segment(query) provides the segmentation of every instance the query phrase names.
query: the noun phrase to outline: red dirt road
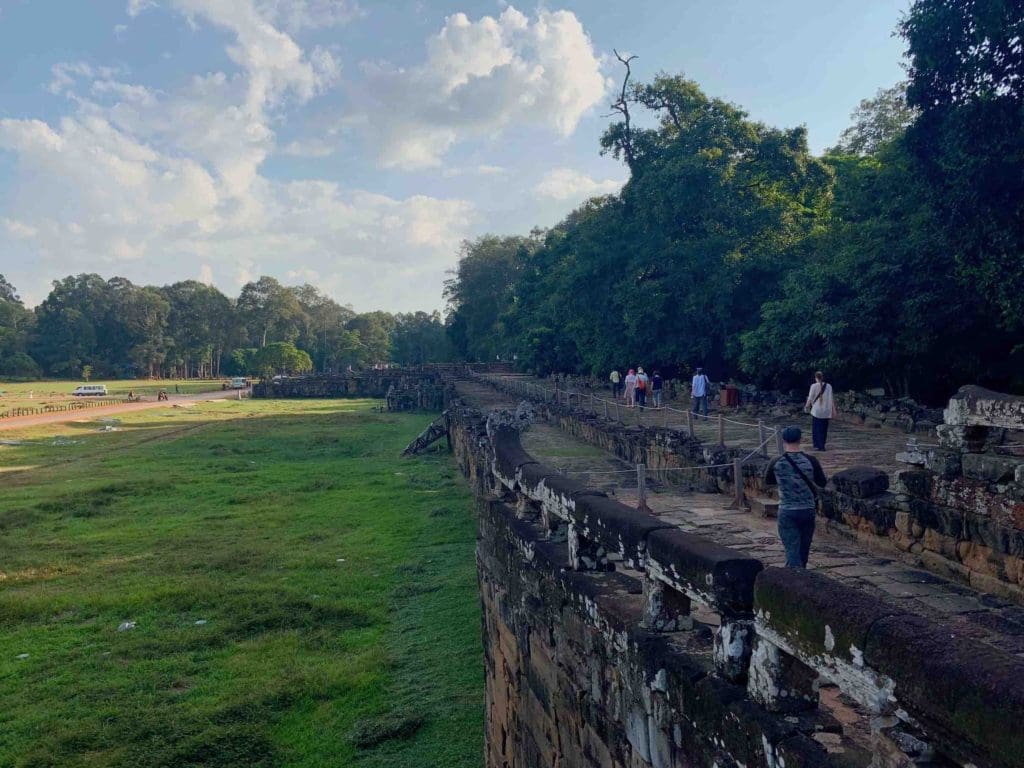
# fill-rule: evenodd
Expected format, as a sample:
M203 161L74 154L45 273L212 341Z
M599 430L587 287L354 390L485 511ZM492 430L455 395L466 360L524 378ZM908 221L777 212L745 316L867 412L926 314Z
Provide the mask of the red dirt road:
M170 395L168 401L157 401L154 396L143 401L71 411L0 419L0 431L4 431L57 423L66 423L85 420L92 420L105 416L134 411L169 407L178 404L227 399L233 399L237 397L236 391L215 391L188 395Z

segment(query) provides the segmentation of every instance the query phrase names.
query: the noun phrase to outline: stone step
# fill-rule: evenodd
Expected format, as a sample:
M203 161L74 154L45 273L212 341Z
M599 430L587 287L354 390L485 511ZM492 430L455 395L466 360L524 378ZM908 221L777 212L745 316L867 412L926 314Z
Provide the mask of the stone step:
M765 497L754 497L749 500L751 511L761 517L766 518L776 518L778 513L779 503L777 499Z

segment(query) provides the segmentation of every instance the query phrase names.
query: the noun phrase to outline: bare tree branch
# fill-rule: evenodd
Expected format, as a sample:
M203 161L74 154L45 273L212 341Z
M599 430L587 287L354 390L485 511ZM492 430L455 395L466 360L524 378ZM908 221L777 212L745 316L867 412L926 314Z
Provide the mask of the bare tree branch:
M617 50L613 49L616 58L624 65L626 72L623 80L619 97L611 106L612 111L622 115L624 123L624 128L622 148L628 165L632 168L634 164L634 157L631 128L631 118L629 110L628 87L631 76L631 62L638 57L634 54L624 58Z

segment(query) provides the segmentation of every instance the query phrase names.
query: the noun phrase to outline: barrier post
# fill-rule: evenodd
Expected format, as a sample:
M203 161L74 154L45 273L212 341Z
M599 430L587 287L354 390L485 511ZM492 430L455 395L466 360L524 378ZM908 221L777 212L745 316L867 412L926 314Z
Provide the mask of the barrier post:
M775 432L777 447L777 452L779 456L783 455L784 451L784 445L782 437L782 432L780 428L776 427Z
M718 437L719 445L725 446L725 425L723 413L719 413L718 418Z
M646 468L643 463L636 464L637 480L637 511L650 512L649 508L647 504L646 485Z
M609 413L608 402L607 400L603 400L604 408L604 416L606 420L609 418Z
M695 436L694 423L692 410L687 410L687 424L689 436L693 439Z
M744 493L743 490L742 463L740 459L734 459L733 466L735 493L735 505L737 509L743 508Z
M765 426L762 419L758 418L759 451L761 455L766 457L768 453L766 442L767 442Z

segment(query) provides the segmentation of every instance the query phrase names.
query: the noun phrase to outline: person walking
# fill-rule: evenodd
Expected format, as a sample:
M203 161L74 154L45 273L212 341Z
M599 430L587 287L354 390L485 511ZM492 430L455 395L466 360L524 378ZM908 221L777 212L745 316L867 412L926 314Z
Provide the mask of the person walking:
M650 380L648 376L644 371L642 367L638 367L637 372L636 395L636 401L640 411L643 411L645 406L647 393L650 387Z
M621 389L621 377L619 372L617 369L613 369L609 376L613 397L613 399L618 399Z
M836 408L833 397L833 391L831 385L826 382L823 372L817 371L815 375L816 382L811 385L805 406L805 410L809 411L812 417L812 443L815 450L825 451L830 421L836 414Z
M635 406L635 393L637 382L637 375L633 369L629 369L628 373L625 379L625 388L624 397L627 409Z
M778 532L786 554L786 567L797 568L806 568L815 527L816 511L820 497L819 492L827 483L827 479L817 459L802 452L801 447L802 432L798 426L789 426L782 431L784 453L770 461L765 471L764 479L765 485L777 485L779 490Z
M659 410L662 406L662 399L663 381L659 371L655 371L651 379L651 387L654 407Z
M710 383L708 378L703 372L702 367L697 367L691 383L691 392L693 404L692 409L694 415L698 415L701 408L705 419L708 417L708 396Z

